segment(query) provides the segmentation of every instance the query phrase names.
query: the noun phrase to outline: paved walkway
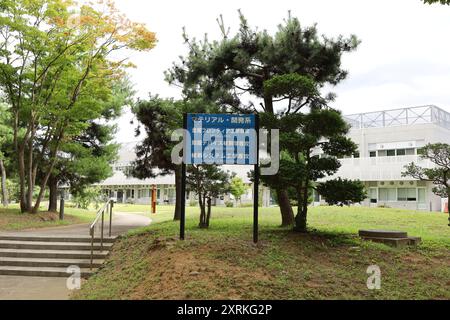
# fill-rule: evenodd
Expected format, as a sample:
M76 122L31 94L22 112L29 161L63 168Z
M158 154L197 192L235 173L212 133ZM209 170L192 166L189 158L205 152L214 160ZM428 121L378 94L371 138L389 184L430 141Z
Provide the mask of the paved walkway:
M27 277L15 276L0 276L0 300L31 300L35 299L44 300L61 300L68 299L70 292L66 286L66 278ZM129 230L149 225L151 222L151 218L141 215L127 213L113 212L112 235L117 236L125 233ZM37 236L41 235L46 236L56 235L85 236L89 236L89 224L80 224L78 225L30 230L11 232L0 232L1 234L33 235ZM105 223L105 235L107 235L109 224Z

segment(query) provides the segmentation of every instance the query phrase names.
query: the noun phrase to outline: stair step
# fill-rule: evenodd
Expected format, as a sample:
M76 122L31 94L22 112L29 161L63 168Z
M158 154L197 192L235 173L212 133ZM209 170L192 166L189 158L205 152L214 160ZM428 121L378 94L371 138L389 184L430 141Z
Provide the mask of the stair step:
M74 273L68 272L66 268L46 267L30 267L8 266L0 266L0 275L4 275L27 276L33 276L56 277L69 277ZM84 278L88 277L94 273L96 269L91 270L87 268L82 268L80 276Z
M40 258L27 258L5 257L0 257L0 266L4 266L41 267L67 267L73 265L75 265L81 268L90 268L91 264L89 259L62 259ZM92 266L95 268L99 268L105 261L101 259L95 259Z
M382 243L396 247L403 247L409 245L411 240L408 238L389 238L369 237L362 237L362 239L371 241L373 242Z
M68 259L91 259L91 254L90 250L44 250L22 249L18 249L0 248L0 257L15 257L38 258L45 258ZM94 251L93 256L94 259L104 259L108 256L109 252L108 250L100 251L96 250L98 251Z
M408 237L407 232L402 231L382 230L359 230L359 235L360 237L379 238L388 238L392 239L397 238L406 238Z
M83 242L91 243L91 236L42 236L36 235L38 236L32 236L13 234L0 234L0 240L22 241L53 242ZM104 237L104 243L114 243L117 237L113 236L114 237ZM100 238L94 238L94 243L100 242Z
M17 233L0 233L0 275L31 276L54 277L68 277L72 274L66 270L70 266L76 266L81 268L81 275L84 279L89 276L99 268L104 262L117 237L105 237L103 240L103 249L101 246L101 241L98 237L94 239L93 252L93 262L91 271L91 237L87 236L70 236L62 235L58 236L34 235L29 235Z
M22 249L51 250L91 250L91 244L84 242L54 242L36 241L0 240L0 248ZM103 250L109 250L114 243L103 243ZM101 243L94 243L93 250L101 250Z

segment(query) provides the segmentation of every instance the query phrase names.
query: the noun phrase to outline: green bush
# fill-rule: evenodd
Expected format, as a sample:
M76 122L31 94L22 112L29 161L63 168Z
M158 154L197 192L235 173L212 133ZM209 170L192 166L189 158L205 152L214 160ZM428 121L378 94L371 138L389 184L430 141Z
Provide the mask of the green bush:
M96 209L98 209L101 202L102 202L101 191L99 187L88 187L86 188L85 188L81 191L74 195L74 196L73 200L77 207L83 209L88 209L90 204L94 204Z
M234 203L231 201L225 201L225 206L228 207L234 207Z

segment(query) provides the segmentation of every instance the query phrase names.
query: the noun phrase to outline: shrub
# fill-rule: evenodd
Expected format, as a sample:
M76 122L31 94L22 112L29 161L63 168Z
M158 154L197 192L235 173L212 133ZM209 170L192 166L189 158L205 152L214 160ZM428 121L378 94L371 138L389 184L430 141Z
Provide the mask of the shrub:
M234 203L231 201L225 201L225 206L228 207L234 207Z

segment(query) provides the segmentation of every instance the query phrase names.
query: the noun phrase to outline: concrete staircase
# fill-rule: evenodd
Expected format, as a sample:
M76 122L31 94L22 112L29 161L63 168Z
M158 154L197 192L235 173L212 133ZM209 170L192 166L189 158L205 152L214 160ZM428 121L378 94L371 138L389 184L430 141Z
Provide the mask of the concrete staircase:
M364 240L375 242L382 243L395 247L416 246L421 243L421 237L416 237L408 236L407 232L400 231L382 230L359 230L359 236Z
M100 267L105 260L116 238L114 237L106 237L103 241L103 251L101 247L100 239L94 239L94 257L92 269L90 261L91 257L91 238L80 236L73 237L65 236L36 236L14 235L0 235L0 275L32 276L55 277L68 277L73 274L67 270L69 266L78 266L81 272L81 276L85 278L88 277Z

